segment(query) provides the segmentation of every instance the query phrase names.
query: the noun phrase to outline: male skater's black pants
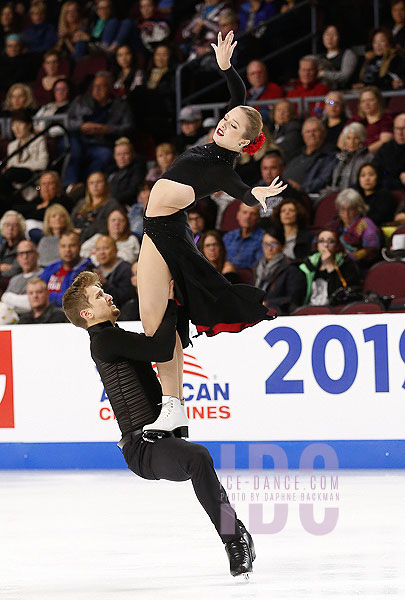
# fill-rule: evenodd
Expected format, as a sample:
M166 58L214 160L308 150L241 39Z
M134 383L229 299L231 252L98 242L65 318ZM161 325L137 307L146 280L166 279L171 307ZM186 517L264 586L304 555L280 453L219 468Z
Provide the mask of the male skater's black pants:
M146 479L164 479L172 481L185 481L191 479L196 495L198 499L210 518L223 542L226 543L242 535L237 521L235 512L230 504L226 493L219 481L214 468L211 455L204 446L176 438L165 438L152 443L143 441L140 434L124 445L123 454L130 470L139 476Z

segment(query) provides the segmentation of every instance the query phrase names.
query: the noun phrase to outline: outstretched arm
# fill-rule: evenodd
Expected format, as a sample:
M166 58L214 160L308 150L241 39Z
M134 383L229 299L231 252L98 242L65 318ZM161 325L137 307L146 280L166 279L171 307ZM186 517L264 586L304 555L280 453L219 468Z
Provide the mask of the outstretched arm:
M235 107L246 103L246 88L242 79L233 67L230 62L234 49L237 43L234 39L234 34L231 30L223 40L222 35L219 31L217 45L211 44L215 52L218 65L224 74L231 97L227 110L228 111Z
M254 206L260 203L264 210L267 211L266 198L277 196L288 186L281 181L277 181L280 177L276 177L269 186L260 186L252 188L245 184L237 173L230 169L228 175L223 178L223 189L231 196L242 201L249 206ZM269 203L269 208L273 208L281 201L281 197L277 197Z

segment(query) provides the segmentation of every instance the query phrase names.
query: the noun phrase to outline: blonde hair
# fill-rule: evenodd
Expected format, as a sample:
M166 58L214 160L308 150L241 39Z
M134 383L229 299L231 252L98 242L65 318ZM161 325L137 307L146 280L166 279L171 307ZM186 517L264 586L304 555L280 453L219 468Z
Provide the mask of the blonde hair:
M55 214L63 215L65 218L65 227L61 233L68 233L72 231L73 227L72 221L70 216L68 212L64 206L58 203L54 203L45 210L44 219L43 231L45 236L53 235L50 226L50 218Z
M90 174L87 179L86 184L86 188L85 197L83 202L80 208L80 213L85 214L89 212L93 209L93 200L92 196L89 191L88 186L89 178L96 174L103 177L105 184L105 192L103 198L103 202L98 206L100 207L107 203L109 199L109 188L107 180L105 174L97 171Z
M131 141L130 141L128 137L121 137L115 141L114 146L115 147L122 145L126 145L130 147L133 152L134 150L133 145Z
M78 12L79 18L79 22L81 19L81 12L79 3L77 1L71 0L73 1L68 1L63 4L61 8L58 23L58 29L59 31L65 29L67 29L66 14L68 10L72 5L76 6ZM62 42L63 44L63 39Z
M26 99L25 105L22 107L26 109L29 108L37 108L32 94L31 88L27 84L21 83L14 83L8 90L5 102L5 106L6 110L13 110L11 107L11 96L16 89L21 89L25 93Z
M378 103L378 108L380 117L384 112L384 99L380 90L375 86L369 86L364 88L361 92L359 99L358 108L358 114L360 118L364 119L367 117L361 107L361 100L363 95L367 92L371 92L374 96Z
M174 145L170 143L166 142L165 142L158 144L155 149L155 155L157 155L158 151L161 151L169 153L176 155L176 150Z
M80 312L87 308L92 308L87 295L87 288L94 285L101 287L100 279L97 274L89 271L83 271L77 275L70 287L65 291L62 302L62 307L66 316L71 323L77 327L87 329L87 321L81 317Z
M251 141L255 140L259 135L263 128L263 123L262 118L259 112L254 108L250 106L240 106L248 120L248 125L245 132L244 136Z

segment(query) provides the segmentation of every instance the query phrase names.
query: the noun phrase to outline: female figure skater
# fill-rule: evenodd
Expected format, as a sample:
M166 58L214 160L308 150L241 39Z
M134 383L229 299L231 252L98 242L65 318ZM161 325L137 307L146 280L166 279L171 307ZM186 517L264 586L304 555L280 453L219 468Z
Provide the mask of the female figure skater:
M240 178L233 168L237 156L243 149L251 153L260 148L264 140L260 113L253 108L245 105L246 89L242 80L229 62L237 41L233 42L234 35L231 30L224 39L218 33L218 45L212 44L219 67L224 73L231 96L227 112L216 128L213 138L214 142L188 150L178 157L153 186L144 217L144 232L138 266L138 288L141 318L146 335L151 337L156 331L166 310L169 281L174 278L176 299L181 306L175 352L172 361L157 364L163 390L162 411L157 421L144 427L145 432L170 432L180 427L184 433L188 422L180 401L182 397L183 349L189 344L188 321L196 325L198 332L211 336L223 331L236 332L266 319L274 318L263 305L263 291L244 284L231 285L203 256L195 245L185 211L195 200L221 190L251 206L260 203L266 211L266 198L280 194L286 187L275 179L270 186L250 188Z

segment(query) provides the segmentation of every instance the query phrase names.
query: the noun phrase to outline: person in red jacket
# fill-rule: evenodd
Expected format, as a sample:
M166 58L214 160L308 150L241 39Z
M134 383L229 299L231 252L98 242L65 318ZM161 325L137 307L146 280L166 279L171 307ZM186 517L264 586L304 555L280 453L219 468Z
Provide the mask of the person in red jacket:
M269 81L268 71L266 66L262 61L254 60L247 65L247 77L250 87L247 92L247 101L252 100L279 99L283 97L283 91L281 87L275 83ZM265 106L254 106L262 115L263 122L268 124L269 120L269 107Z
M287 93L287 97L303 97L324 96L329 92L330 88L324 84L321 83L318 78L318 60L316 56L312 55L306 55L300 59L298 72L299 82L298 86ZM314 103L316 102L310 104L310 115L320 117L324 108L323 103Z

